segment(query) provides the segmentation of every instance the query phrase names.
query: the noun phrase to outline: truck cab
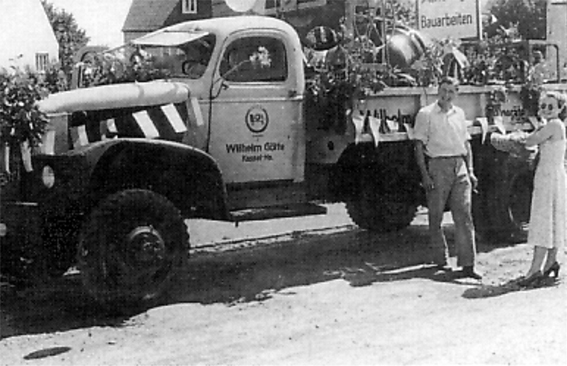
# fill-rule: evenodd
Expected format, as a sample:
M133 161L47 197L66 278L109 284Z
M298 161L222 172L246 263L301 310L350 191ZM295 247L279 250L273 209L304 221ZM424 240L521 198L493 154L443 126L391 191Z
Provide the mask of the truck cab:
M274 193L296 188L298 192L305 178L305 130L302 107L305 83L302 46L293 28L284 22L268 17L242 16L228 19L223 18L183 23L149 34L133 41L130 47L118 50L130 58L141 57L150 58L156 67L165 68L171 81L185 83L191 91L190 106L193 118L188 120L189 131L182 141L211 155L219 165L229 194L229 208L234 209L259 206L268 206L287 201L280 195ZM253 197L251 190L257 192L272 192Z

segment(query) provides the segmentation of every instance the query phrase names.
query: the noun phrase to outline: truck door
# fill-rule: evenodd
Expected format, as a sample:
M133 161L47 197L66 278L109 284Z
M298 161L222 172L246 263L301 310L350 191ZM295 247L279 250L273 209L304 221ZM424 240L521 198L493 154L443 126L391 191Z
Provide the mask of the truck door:
M222 76L222 87L213 88L218 95L213 95L210 132L209 151L219 162L227 183L237 183L279 181L299 182L303 180L304 156L304 133L301 120L301 109L303 94L303 69L291 60L297 59L300 49L287 41L286 35L275 31L260 32L256 30L239 32L226 39L216 70L217 78Z

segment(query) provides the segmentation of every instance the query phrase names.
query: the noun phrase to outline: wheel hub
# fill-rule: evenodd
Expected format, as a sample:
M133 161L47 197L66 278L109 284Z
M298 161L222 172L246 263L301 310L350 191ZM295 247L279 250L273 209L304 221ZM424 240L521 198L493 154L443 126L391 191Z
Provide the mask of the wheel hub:
M161 234L151 226L140 226L130 232L127 237L129 248L131 248L135 254L135 257L138 262L146 263L160 261L164 258L166 246Z

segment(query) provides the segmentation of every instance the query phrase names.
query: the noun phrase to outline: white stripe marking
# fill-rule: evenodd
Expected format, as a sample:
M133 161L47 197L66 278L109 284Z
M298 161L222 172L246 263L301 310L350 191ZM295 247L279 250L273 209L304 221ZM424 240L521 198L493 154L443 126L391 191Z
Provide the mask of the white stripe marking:
M105 141L109 139L117 137L117 130L115 124L115 120L113 119L102 120L100 126L101 126L100 130L101 136L102 141ZM113 136L111 137L108 136Z
M194 116L195 114L197 126L203 126L204 124L203 116L202 115L200 106L197 98L192 97L191 99L190 97L191 102L191 106L193 110Z
M73 144L75 148L89 144L89 141L85 125L80 125L82 126L79 126L74 129L76 134L75 138L74 139Z
M115 119L111 118L113 119L109 119L106 121L107 129L110 133L117 134L118 132L115 122Z
M140 111L133 114L133 116L136 121L138 125L142 130L143 134L148 138L157 138L160 136L159 132L150 117L147 111Z
M31 157L31 149L28 141L25 141L20 144L20 148L22 159L23 164L26 172L31 172L33 171L33 167Z
M42 152L47 155L54 155L55 142L56 132L55 130L50 130L46 131L43 138L42 147Z
M182 118L178 111L173 104L169 104L161 107L162 110L165 115L174 129L176 133L181 133L187 131L187 128L183 122Z

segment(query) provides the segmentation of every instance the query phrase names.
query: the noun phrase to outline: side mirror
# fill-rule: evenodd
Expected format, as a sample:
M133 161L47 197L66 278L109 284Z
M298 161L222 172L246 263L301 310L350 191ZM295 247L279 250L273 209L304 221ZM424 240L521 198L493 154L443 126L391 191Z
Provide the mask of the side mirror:
M214 80L211 86L210 93L210 97L213 99L217 98L221 93L223 90L227 90L229 87L229 85L224 77L228 74L226 72L223 77L223 75L219 75L218 78L214 79Z

